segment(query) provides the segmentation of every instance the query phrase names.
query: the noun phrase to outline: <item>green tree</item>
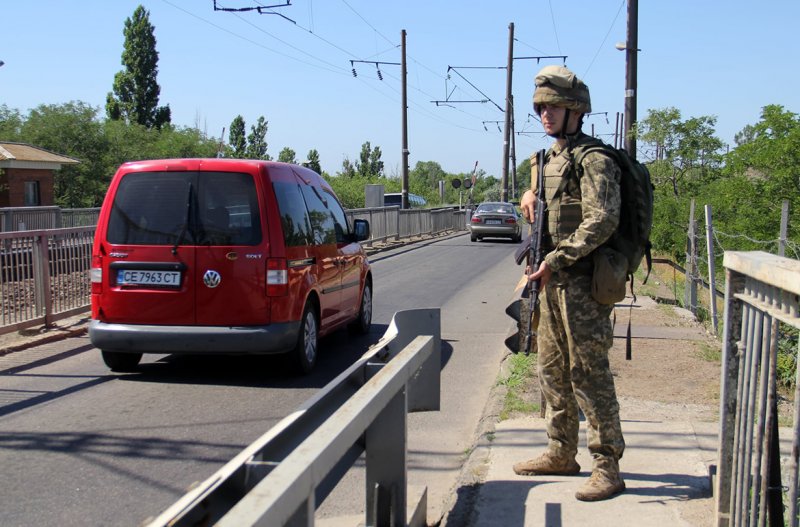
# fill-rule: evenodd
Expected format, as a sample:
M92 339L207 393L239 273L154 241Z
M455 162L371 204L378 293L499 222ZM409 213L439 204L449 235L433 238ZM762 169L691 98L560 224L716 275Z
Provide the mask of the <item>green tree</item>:
M381 159L382 153L380 147L376 147L372 148L370 142L368 141L362 144L359 160L355 165L355 169L360 176L366 178L382 176L384 169L384 164Z
M231 156L237 158L241 158L245 157L247 146L246 127L244 118L240 115L237 115L231 123L229 133L229 146L231 150Z
M312 149L308 152L307 159L305 165L310 169L314 171L319 174L323 173L322 172L319 155L319 153L316 149Z
M526 157L517 167L517 183L516 187L517 191L517 197L519 200L524 192L531 188L531 162L529 157Z
M0 107L0 140L13 142L18 141L23 122L23 119L18 110L9 108L3 103Z
M434 161L419 161L409 173L409 185L411 186L417 183L421 188L432 189L438 193L438 181L447 179L447 174L442 168L440 164Z
M101 202L106 189L106 183L101 176L110 169L106 163L108 147L108 142L103 132L102 123L97 119L99 110L81 102L72 102L60 105L41 105L31 110L21 127L20 140L51 151L78 159L80 163L76 165L67 165L55 173L54 190L56 204L65 207L78 207L97 206Z
M349 178L353 178L359 175L356 166L351 162L349 158L345 157L342 163L342 169L337 175L342 177Z
M775 239L779 230L779 204L786 200L790 203L790 228L797 229L800 224L800 132L800 116L777 105L768 105L762 109L761 120L754 125L746 127L736 138L742 142L727 155L724 173L728 179L741 178L748 182L750 187L742 192L741 185L736 193L741 209L738 215L747 222L744 232L750 233L751 237L763 240Z
M653 161L649 167L656 187L668 186L674 196L678 197L717 177L723 158L722 152L723 144L715 135L716 116L703 116L682 121L680 111L675 108L667 108L659 110L649 110L647 117L639 124L638 136L645 145L649 145L654 152Z
M295 164L297 163L296 156L296 152L292 149L288 147L284 147L279 154L278 161L287 163L291 163Z
M149 12L140 5L135 9L132 17L125 20L123 33L125 38L122 62L125 69L115 75L112 92L107 94L106 113L111 120L123 120L129 123L136 123L149 128L159 128L170 123L171 115L169 105L158 107L160 88L157 82L158 65L158 55L153 27L149 19Z
M271 159L267 152L268 144L266 140L266 136L268 129L268 123L264 116L259 116L256 125L251 125L251 132L248 136L248 142L246 154L246 157L250 159L258 159L269 160Z

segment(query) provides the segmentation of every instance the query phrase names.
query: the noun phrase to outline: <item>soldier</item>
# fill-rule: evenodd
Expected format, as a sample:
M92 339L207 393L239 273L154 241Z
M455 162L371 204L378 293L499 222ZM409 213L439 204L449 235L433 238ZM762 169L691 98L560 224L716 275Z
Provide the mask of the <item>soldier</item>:
M576 498L583 501L595 501L609 498L624 491L625 485L619 471L619 462L625 447L619 420L619 407L607 356L614 337L610 317L613 305L601 304L592 297L592 253L614 234L619 221L621 202L619 184L621 174L618 164L603 151L593 151L586 154L579 167L574 167L574 148L596 140L581 132L583 116L591 111L589 88L565 67L547 66L535 77L534 109L540 117L545 133L556 140L546 156L544 175L547 210L544 222L543 251L546 256L538 269L526 271L530 280L541 279L542 294L537 338L539 379L546 404L547 450L533 459L515 464L513 468L518 475L578 475L580 467L576 460L579 426L578 407L586 415L588 448L593 458L592 475L576 493ZM521 207L526 219L533 221L536 197L531 189L521 198Z

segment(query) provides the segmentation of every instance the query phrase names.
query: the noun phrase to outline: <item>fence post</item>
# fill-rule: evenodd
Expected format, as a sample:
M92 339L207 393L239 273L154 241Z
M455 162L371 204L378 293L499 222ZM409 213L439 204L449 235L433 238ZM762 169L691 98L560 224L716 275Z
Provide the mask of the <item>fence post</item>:
M715 336L718 335L718 322L716 296L715 265L713 238L712 209L711 205L706 204L705 207L706 233L707 256L708 260L709 278L709 285L710 305L713 331Z
M690 214L687 238L686 269L686 279L684 301L685 306L696 318L697 314L697 255L696 232L695 207L695 200L691 199Z
M779 241L779 245L778 252L779 256L785 256L785 249L787 242L788 221L789 211L789 201L784 199L782 206L781 221L780 228Z
M720 398L720 422L718 460L714 495L716 496L716 527L726 527L730 526L732 476L734 441L736 422L740 353L743 346L741 342L743 305L736 295L744 290L745 280L743 275L726 269L726 280L721 367Z
M37 316L44 316L46 328L51 325L52 307L52 294L50 286L49 258L48 249L48 239L47 235L34 236L33 244L31 245L33 264L34 290L34 298Z

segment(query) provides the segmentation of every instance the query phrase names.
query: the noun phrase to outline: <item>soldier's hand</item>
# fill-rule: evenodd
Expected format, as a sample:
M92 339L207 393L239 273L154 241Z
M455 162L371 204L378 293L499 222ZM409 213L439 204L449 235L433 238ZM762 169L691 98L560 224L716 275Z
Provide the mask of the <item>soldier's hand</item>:
M529 265L526 268L525 273L529 281L540 280L540 287L544 287L548 282L552 274L552 271L547 263L543 260L540 265L537 271L533 273Z
M527 190L523 195L520 201L520 205L521 211L526 220L532 223L534 221L535 211L535 203L536 197L532 190Z

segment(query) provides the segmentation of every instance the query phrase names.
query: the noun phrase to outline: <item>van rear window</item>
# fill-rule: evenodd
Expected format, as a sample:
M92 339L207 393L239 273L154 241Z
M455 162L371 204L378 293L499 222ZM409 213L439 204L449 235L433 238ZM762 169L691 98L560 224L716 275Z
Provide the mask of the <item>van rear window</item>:
M107 238L110 243L134 245L256 245L262 241L260 214L254 181L250 175L238 173L212 172L143 172L127 174L123 177L115 194L109 221Z

